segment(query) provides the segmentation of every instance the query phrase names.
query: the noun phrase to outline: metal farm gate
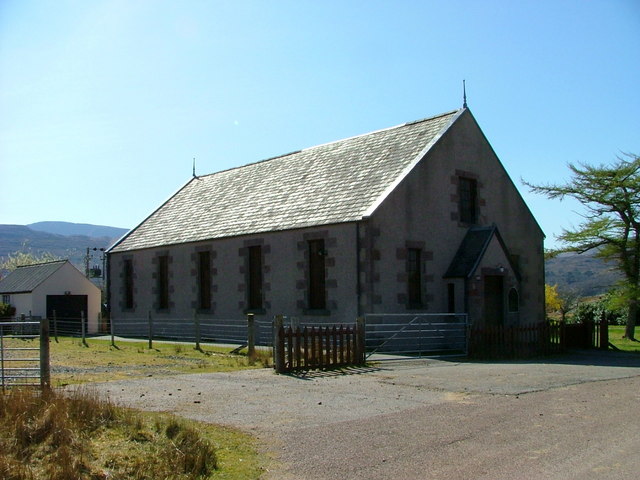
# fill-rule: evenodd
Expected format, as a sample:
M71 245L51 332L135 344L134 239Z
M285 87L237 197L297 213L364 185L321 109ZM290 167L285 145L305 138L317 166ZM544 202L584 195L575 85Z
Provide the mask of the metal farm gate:
M7 387L32 387L49 388L50 382L49 347L48 321L37 317L24 317L19 321L0 321L0 386L3 392Z
M468 351L468 314L449 314L437 313L435 314L369 314L365 315L366 348L368 357L374 354L405 355L418 356L466 355Z

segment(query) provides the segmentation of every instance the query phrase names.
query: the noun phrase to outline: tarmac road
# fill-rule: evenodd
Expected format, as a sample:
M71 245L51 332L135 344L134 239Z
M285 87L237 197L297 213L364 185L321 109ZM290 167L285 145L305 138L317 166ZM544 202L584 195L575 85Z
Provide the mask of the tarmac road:
M347 374L321 373L298 376L276 375L268 369L216 374L181 375L99 384L95 386L116 402L143 409L168 411L193 419L239 427L256 435L276 460L264 479L450 479L640 479L640 356L594 351L529 362L479 363L427 359L381 362L370 368L354 369Z

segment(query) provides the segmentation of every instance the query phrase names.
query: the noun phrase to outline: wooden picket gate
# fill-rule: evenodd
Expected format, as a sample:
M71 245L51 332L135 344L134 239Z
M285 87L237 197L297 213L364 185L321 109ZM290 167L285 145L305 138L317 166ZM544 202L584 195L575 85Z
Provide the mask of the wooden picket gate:
M361 365L365 363L364 331L364 321L359 321L354 325L297 327L283 326L281 319L276 318L274 345L274 357L275 369L277 373L285 373L304 370L323 369Z

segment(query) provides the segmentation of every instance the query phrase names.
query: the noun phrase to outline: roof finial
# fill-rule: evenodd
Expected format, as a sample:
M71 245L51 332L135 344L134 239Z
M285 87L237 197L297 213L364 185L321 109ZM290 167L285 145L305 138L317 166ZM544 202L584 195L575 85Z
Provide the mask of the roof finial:
M192 174L194 178L196 177L196 173L195 160L195 156L193 159L193 167Z
M466 89L466 82L463 78L463 108L467 108L467 104Z

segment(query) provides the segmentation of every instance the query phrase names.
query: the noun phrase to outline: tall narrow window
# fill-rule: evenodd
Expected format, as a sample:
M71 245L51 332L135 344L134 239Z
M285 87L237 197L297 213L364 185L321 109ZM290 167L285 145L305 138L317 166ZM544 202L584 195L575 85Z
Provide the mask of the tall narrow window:
M459 217L461 222L474 224L477 223L478 212L477 205L477 180L463 177L459 177Z
M512 313L518 312L519 310L519 296L518 292L515 288L511 288L509 291L508 296L508 311Z
M211 256L210 251L202 251L198 253L198 305L200 310L207 310L211 309L211 263L210 265Z
M324 248L324 239L310 240L308 244L309 262L309 309L326 309L326 290L325 279L326 269L325 260L326 252Z
M252 246L248 248L248 303L249 309L254 310L263 309L263 289L262 266L262 250L261 246Z
M407 252L407 260L408 302L410 306L420 306L422 302L421 261L421 249L409 248Z
M127 309L134 309L134 297L133 274L133 265L131 259L124 259L124 270L123 274L124 278L124 307Z
M448 313L455 313L455 284L453 283L448 283L447 286L447 295Z
M169 286L168 263L168 255L163 255L158 257L158 309L169 309Z

